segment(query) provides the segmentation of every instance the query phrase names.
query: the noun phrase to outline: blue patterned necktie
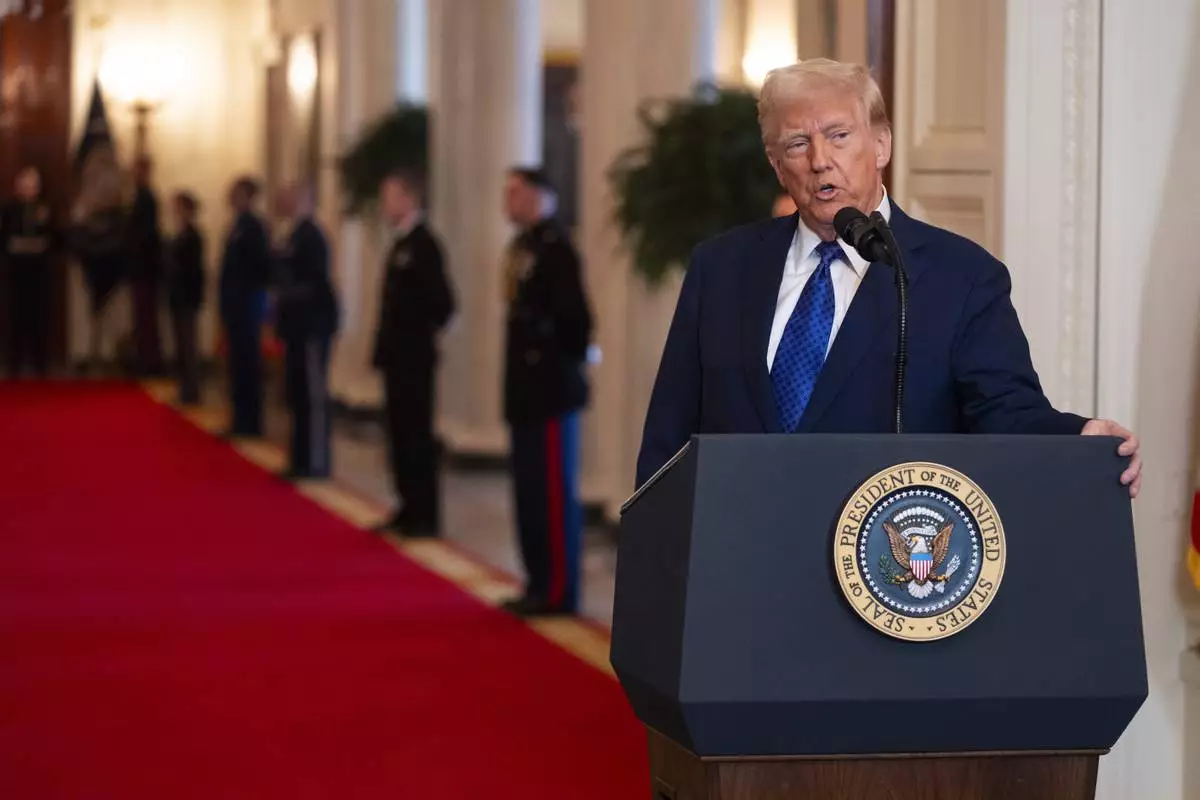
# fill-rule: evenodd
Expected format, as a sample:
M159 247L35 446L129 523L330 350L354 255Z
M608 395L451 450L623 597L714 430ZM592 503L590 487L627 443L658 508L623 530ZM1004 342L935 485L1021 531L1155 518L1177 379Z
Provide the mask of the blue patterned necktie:
M795 430L811 397L827 351L834 317L835 301L830 268L834 262L845 257L837 240L822 243L814 250L819 259L818 267L808 280L787 323L777 349L771 371L774 395L784 430L789 433Z

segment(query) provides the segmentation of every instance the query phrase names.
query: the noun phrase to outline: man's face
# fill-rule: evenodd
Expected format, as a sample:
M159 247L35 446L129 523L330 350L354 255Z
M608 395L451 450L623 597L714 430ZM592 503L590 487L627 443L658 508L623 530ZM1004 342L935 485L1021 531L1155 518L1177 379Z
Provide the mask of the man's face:
M504 197L504 212L507 219L512 223L519 226L526 225L536 220L540 204L540 199L538 190L519 175L510 174L506 181Z
M395 178L387 178L380 184L380 202L383 213L392 224L400 224L416 210L416 204L415 199L402 181Z
M778 179L793 199L805 224L825 239L834 239L833 219L838 210L851 205L867 215L874 211L882 199L882 172L891 156L891 132L885 128L872 129L861 101L854 94L832 88L809 95L782 109L777 120L777 137L770 149L770 158Z

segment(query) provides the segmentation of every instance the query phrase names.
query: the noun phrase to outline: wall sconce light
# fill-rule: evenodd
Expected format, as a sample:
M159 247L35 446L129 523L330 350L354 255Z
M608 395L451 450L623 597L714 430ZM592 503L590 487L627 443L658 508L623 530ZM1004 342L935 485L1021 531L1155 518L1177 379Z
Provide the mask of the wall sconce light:
M764 30L757 33L747 44L742 63L743 75L747 84L755 88L761 87L768 73L773 69L794 63L797 57L795 40L781 33L777 34Z
M99 68L99 80L103 89L121 105L127 106L135 115L135 154L143 155L147 154L148 125L150 115L167 100L178 83L179 67L177 60L165 52L160 54L147 42L118 42L106 49Z
M312 94L316 86L318 77L318 68L317 53L314 38L310 33L293 37L288 47L286 80L289 90L295 99L306 99Z

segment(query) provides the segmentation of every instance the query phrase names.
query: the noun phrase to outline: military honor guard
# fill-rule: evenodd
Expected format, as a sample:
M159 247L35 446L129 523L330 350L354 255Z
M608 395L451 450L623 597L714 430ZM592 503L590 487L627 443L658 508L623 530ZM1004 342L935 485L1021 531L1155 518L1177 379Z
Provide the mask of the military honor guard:
M446 274L442 247L423 217L424 177L415 171L399 170L381 181L380 202L383 214L394 231L394 240L385 261L380 315L374 344L373 365L382 372L390 460L395 490L401 501L399 511L377 529L415 537L439 536L441 527L438 448L433 429L438 338L455 310L454 294Z
M54 241L54 229L49 204L42 199L40 174L36 168L27 165L16 177L14 199L4 208L0 225L0 235L3 241L4 269L7 274L10 324L8 371L15 378L27 366L40 377L46 375L48 364L48 326L50 311L50 294L52 285L51 258Z
M266 226L254 211L254 203L260 191L259 182L244 176L235 182L230 191L229 200L234 219L225 244L219 280L219 310L227 345L232 420L228 435L232 437L260 437L263 433L261 343L266 307L266 293L271 265L270 242Z
M293 185L283 189L277 199L277 209L281 216L292 219L292 227L277 258L276 279L278 283L275 328L284 345L286 396L292 419L288 466L282 477L291 480L328 478L331 472L331 445L332 423L327 377L331 343L338 326L338 305L330 278L329 249L326 237L314 218L314 197L310 187Z
M197 317L203 303L205 283L203 237L195 225L199 204L193 193L182 191L174 196L172 203L177 229L166 249L167 298L172 321L179 388L178 400L181 405L195 405L200 399L199 362L197 340Z
M579 412L589 400L585 367L593 323L582 281L580 258L565 232L553 220L557 198L541 170L514 169L509 172L504 203L507 216L519 231L506 256L505 281L508 308L504 386L504 413L511 430L511 456L519 538L527 579L524 595L505 604L510 611L525 616L577 613L582 516L578 495Z
M151 185L152 164L147 156L138 156L133 167L135 191L129 222L129 277L133 308L133 326L137 373L143 375L158 375L163 373L163 361L159 322L159 302L163 268L163 246L160 228L158 199Z

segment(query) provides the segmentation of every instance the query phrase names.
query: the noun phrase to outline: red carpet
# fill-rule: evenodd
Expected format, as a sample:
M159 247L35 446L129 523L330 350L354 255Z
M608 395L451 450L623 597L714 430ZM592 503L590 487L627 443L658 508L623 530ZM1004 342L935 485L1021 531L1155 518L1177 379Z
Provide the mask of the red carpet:
M0 797L5 800L299 798L622 800L648 794L644 738L616 682L306 500L132 387L90 384L0 384Z

